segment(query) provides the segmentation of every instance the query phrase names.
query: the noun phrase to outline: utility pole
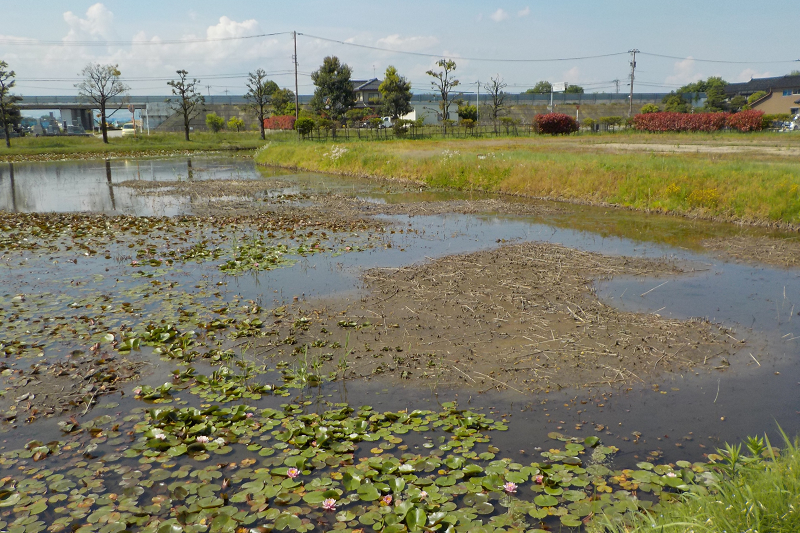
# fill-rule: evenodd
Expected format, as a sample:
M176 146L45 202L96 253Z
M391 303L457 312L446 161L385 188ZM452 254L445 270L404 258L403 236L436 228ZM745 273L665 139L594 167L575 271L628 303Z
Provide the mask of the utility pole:
M299 119L299 104L298 81L298 72L297 49L297 32L293 30L294 44L294 54L292 58L294 64L295 86L295 114L296 120Z
M618 79L612 80L613 83L615 83L616 89L616 94L619 94L620 86L620 80Z
M632 59L630 63L631 67L630 82L629 109L629 117L632 116L633 95L634 89L634 85L636 62L636 55L640 51L637 49L633 49L628 52L632 54Z
M480 100L480 81L476 82L477 86L477 90L476 109L476 125L479 124L480 116L479 112Z

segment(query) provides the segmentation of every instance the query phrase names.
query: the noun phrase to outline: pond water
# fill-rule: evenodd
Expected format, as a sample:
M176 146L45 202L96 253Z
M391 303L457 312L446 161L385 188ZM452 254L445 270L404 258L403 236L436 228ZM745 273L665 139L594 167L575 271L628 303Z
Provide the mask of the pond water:
M292 267L227 277L198 264L164 274L160 281L199 287L197 299L212 302L211 288L215 283L226 298L238 295L270 305L293 300L352 293L360 288L359 273L365 268L401 266L451 254L481 250L509 241L543 241L601 253L672 259L691 262L696 272L665 280L618 278L597 283L598 296L606 303L623 309L679 318L704 317L733 328L736 339L751 340L731 361L730 369L671 376L655 391L650 384L614 391L564 391L530 397L510 392L477 394L409 387L388 389L379 382L327 383L316 391L322 397L357 405L368 403L380 411L419 407L437 409L438 403L457 399L461 405L507 415L509 430L496 445L507 457L533 456L535 446L547 447L545 434L555 430L584 438L602 424L602 436L622 450L617 463L629 466L657 449L665 460L698 460L726 441L740 441L746 436L768 433L776 442L778 424L790 435L800 433L800 270L725 262L703 253L698 244L704 238L739 234L742 227L592 207L563 205L556 213L534 217L490 215L393 216L384 218L410 231L376 237L350 236L362 252L305 255ZM481 195L421 192L361 180L256 168L250 160L225 158L127 160L16 164L0 164L0 210L15 212L83 212L145 216L172 216L192 213L191 199L174 196L144 196L121 184L130 181L171 181L229 179L250 180L281 179L280 194L347 191L374 202L411 202L416 200L477 198ZM74 299L113 290L140 290L120 279L138 269L112 249L107 260L59 261L57 269L48 254L3 260L0 295L29 294L51 299L52 310L64 308ZM38 423L18 429L8 446L42 434L58 438L53 423ZM151 300L143 310L156 312L160 302ZM286 400L265 399L264 405L277 406ZM152 385L163 382L163 373L153 374ZM88 286L64 281L92 279ZM751 233L775 236L773 232L751 229ZM124 398L122 407L136 403Z

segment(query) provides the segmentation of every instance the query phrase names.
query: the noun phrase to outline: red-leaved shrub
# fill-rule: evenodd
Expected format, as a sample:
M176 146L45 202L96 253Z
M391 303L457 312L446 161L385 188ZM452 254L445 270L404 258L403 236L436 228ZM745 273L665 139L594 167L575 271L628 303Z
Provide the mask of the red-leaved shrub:
M745 110L730 116L727 123L730 128L743 132L758 131L763 128L763 120L764 112L757 110Z
M725 127L727 122L728 113L695 113L660 112L656 113L639 114L634 117L634 127L639 130L651 132L680 132L687 131L691 132L702 131L706 132L717 131Z
M560 113L550 113L546 114L538 115L535 118L539 133L555 135L572 133L578 131L578 123L572 116Z
M274 116L264 119L264 125L265 129L274 130L293 130L296 118L292 115L282 115L280 116Z

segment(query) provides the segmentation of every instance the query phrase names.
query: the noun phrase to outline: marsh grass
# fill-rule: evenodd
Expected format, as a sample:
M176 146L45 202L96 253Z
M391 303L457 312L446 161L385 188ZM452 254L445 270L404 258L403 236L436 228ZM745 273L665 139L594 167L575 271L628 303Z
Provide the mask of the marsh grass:
M751 455L741 455L739 446L728 446L719 452L719 466L707 494L687 493L674 503L661 504L657 511L649 514L640 512L627 515L625 523L615 522L601 516L588 531L595 533L640 533L644 532L673 533L684 532L705 533L739 532L758 533L787 533L800 531L800 443L797 438L791 440L782 431L784 447L778 456L767 443L764 460L759 459L762 454L753 454L753 438L749 444Z
M262 164L391 179L411 180L432 187L491 192L601 204L614 204L641 210L752 222L800 223L800 162L798 158L765 153L709 153L699 152L664 153L642 152L614 153L582 140L547 139L541 141L500 140L490 142L455 141L401 141L348 143L348 150L335 159L323 156L331 149L328 144L305 142L274 143L257 155L257 161ZM770 137L758 137L752 142L768 142ZM697 142L709 143L710 139L694 137Z
M63 136L53 137L27 137L14 139L11 149L0 149L0 159L19 158L53 155L78 157L84 155L122 154L127 155L146 154L150 152L193 151L220 151L254 150L264 145L257 132L221 132L216 134L201 132L193 133L189 142L185 141L182 133L162 133L140 134L134 137L109 138L109 144L103 144L101 139L96 137ZM275 136L282 136L281 132Z

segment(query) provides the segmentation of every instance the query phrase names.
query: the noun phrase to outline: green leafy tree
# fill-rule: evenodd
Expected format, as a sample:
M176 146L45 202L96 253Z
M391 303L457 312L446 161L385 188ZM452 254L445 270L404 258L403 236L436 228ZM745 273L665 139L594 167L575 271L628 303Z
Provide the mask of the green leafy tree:
M654 113L656 113L660 111L660 109L657 105L649 103L650 104L646 104L641 108L640 112L643 114Z
M258 69L254 72L249 73L246 85L248 89L245 98L248 102L247 107L257 118L259 124L261 140L265 140L265 135L264 120L267 116L272 97L272 95L280 89L276 83L266 78L266 72L262 69Z
M11 90L15 85L15 72L8 69L8 64L4 61L0 61L0 120L5 136L5 140L7 148L11 148L10 137L12 126L19 121L20 114L17 104L21 97L11 94Z
M490 82L484 84L484 88L487 92L490 98L489 108L489 112L493 125L494 133L498 134L498 118L505 110L505 94L503 90L507 85L499 75L495 78L490 78Z
M219 116L213 112L206 115L205 121L207 126L213 133L217 133L222 130L225 124L224 118Z
M312 108L318 113L325 113L333 120L341 120L347 110L353 107L355 103L355 94L350 80L351 76L351 69L348 65L344 64L335 56L330 56L325 58L320 68L312 73L311 77L316 87L311 103Z
M462 122L465 120L472 120L473 124L477 122L478 114L477 107L473 105L466 104L458 107L458 115Z
M306 117L300 117L295 123L295 130L305 139L313 130L315 126L315 122L312 118Z
M528 94L548 94L552 92L552 84L547 81L539 81L534 87L525 91Z
M741 95L736 95L730 100L729 107L731 111L736 112L742 110L747 104L747 98Z
M460 84L459 80L453 77L453 74L456 69L456 64L453 60L441 59L435 64L443 70L439 71L429 70L426 73L435 79L431 83L432 87L438 90L441 96L440 109L442 112L442 123L444 127L444 133L446 134L449 117L449 111L451 103L450 98L450 93L454 88Z
M231 117L227 123L228 130L234 130L234 129L238 132L245 127L245 122L240 118L235 116Z
M800 70L793 70L787 75L790 76L800 76Z
M705 80L701 80L686 85L682 87L677 91L682 97L688 93L706 93L707 99L703 109L710 112L717 111L723 111L727 106L724 87L729 83L720 77L712 76Z
M272 93L271 99L274 115L295 115L295 96L293 91L283 88L279 88Z
M664 110L670 112L688 113L691 109L691 105L679 94L673 91L662 99L662 104L664 104Z
M184 126L185 140L190 141L190 122L204 110L205 99L197 89L201 80L195 79L189 80L187 70L177 70L178 79L166 82L172 89L172 94L177 98L171 98L166 101L173 111L182 115Z
M566 88L565 93L570 94L584 94L585 91L583 87L576 85L570 85L568 84Z
M399 75L394 66L388 66L385 72L384 81L380 84L379 88L382 98L382 111L385 115L390 116L394 119L411 112L413 108L410 103L412 97L411 90L411 83L404 77Z
M103 65L90 63L80 73L84 80L75 85L81 97L85 98L97 105L100 111L100 119L103 142L108 144L107 120L111 115L107 114L109 102L112 98L125 94L130 88L120 80L121 73L116 65Z
M749 96L747 99L747 104L751 104L756 101L767 95L767 91L757 91Z
M355 108L347 111L345 115L348 125L352 126L356 126L359 124L364 122L368 116L372 114L371 109L367 108Z

